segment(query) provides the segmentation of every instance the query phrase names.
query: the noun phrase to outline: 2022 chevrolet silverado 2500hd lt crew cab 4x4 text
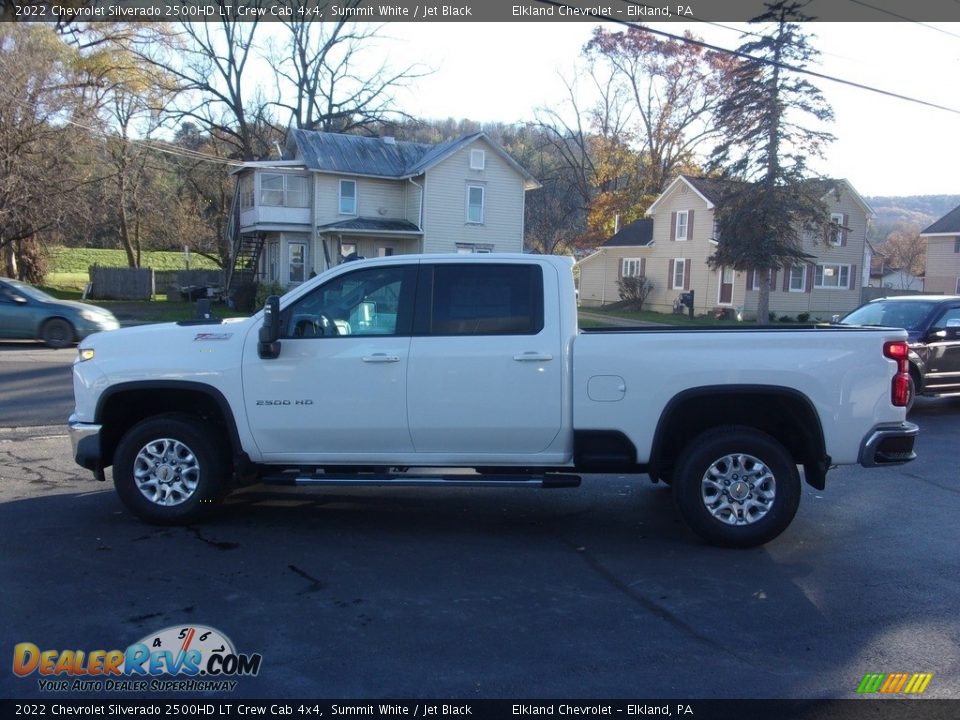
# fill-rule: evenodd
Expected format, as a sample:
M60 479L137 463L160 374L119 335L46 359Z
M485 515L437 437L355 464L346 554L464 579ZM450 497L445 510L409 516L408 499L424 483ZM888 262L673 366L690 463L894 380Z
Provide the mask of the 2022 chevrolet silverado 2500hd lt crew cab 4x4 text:
M578 330L571 262L564 258L515 255L408 255L341 264L269 303L249 319L147 326L93 336L82 343L74 367L76 410L69 420L76 461L102 478L111 465L115 487L129 510L150 523L190 523L236 486L257 482L405 485L436 484L571 486L580 483L578 473L637 473L671 484L679 512L690 527L710 543L749 547L772 540L790 524L799 504L802 465L806 482L823 489L828 468L838 464L893 465L912 460L917 427L904 419L908 385L906 332L893 329L825 328L684 330L668 328Z

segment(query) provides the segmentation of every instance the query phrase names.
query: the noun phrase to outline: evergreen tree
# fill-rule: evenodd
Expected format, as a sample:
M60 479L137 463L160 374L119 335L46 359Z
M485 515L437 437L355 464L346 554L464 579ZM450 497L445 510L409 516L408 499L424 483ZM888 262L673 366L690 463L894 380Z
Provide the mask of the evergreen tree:
M807 233L821 238L831 219L824 200L825 184L808 180L807 158L822 157L826 145L835 138L827 132L800 124L814 120L820 124L831 121L834 114L818 89L799 72L818 57L801 23L813 19L802 12L807 2L780 0L766 4L767 11L750 22L765 24L764 32L742 44L738 50L745 58L733 72L730 92L717 109L715 119L724 139L712 152L709 167L727 179L740 181L729 183L715 214L720 241L710 261L711 267L732 267L739 271L757 271L759 283L758 322L766 324L769 311L770 273L776 269L807 261L809 257L802 249L802 239Z

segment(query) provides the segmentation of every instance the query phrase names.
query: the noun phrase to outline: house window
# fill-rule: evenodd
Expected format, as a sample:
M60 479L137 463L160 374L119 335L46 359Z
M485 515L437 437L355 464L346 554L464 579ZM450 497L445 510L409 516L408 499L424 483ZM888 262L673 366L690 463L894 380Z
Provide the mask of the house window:
M473 185L467 185L467 218L466 220L468 224L483 224L484 220L484 198L485 192L483 186Z
M831 213L831 226L830 244L834 246L840 246L843 244L844 222L844 213Z
M339 213L346 215L357 215L357 192L356 181L352 180L340 180L339 185Z
M956 280L955 293L956 294L960 294L960 278L959 276Z
M466 243L457 243L456 246L458 254L488 254L494 251L493 245L486 244Z
M685 241L688 237L688 211L678 211L676 217L675 240L680 241Z
M761 288L761 274L763 271L758 270L750 273L750 285L749 289L753 291L759 291ZM769 287L773 290L773 283L772 270L766 270L767 274L770 279Z
M305 269L306 247L306 243L290 243L289 248L290 257L288 282L293 283L302 283L305 278Z
M806 275L807 269L806 265L800 265L796 266L791 266L789 276L789 292L804 292L806 288Z
M248 174L240 178L240 204L242 209L248 209L253 207L255 198L254 179L252 174Z
M471 150L470 155L470 169L475 170L485 170L485 152L482 150Z
M267 261L267 277L268 281L273 282L279 281L279 244L276 242L272 242L268 244Z
M671 289L684 289L685 283L686 260L682 258L678 258L673 261L673 272Z
M637 277L641 276L642 270L642 259L638 258L626 258L623 260L622 273L622 277Z
M302 176L274 173L263 173L260 177L260 201L262 205L288 207L309 207L308 179Z
M817 264L816 269L814 283L814 287L825 289L849 289L850 285L850 265L842 264Z
M956 253L960 253L960 237L955 238L954 252Z

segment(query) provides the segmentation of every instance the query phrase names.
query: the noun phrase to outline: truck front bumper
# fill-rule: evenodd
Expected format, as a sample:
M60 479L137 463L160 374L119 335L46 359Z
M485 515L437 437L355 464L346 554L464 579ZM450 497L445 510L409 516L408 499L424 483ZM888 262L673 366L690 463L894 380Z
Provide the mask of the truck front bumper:
M919 431L918 425L905 421L900 423L884 424L876 426L867 434L861 446L859 462L863 467L872 467L896 465L902 464L915 459L914 444Z
M73 414L68 420L69 434L71 439L75 461L80 466L92 471L98 480L104 480L104 469L102 459L100 436L102 426L96 424L79 422Z

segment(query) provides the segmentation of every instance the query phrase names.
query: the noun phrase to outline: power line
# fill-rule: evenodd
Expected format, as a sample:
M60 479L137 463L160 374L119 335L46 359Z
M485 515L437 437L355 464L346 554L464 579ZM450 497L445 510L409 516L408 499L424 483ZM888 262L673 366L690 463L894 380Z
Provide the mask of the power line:
M909 22L952 37L960 39L960 35L924 22L902 15L886 9L875 6L862 0L847 0L851 3L862 6L875 11L904 21ZM958 3L958 0L953 1Z
M597 14L593 17L685 43L777 67L798 73L878 94L900 100L960 115L960 109L950 107L867 85L784 63L753 56L738 50L733 50L699 40L656 29L603 14ZM539 3L572 9L578 9L558 0L535 0Z

